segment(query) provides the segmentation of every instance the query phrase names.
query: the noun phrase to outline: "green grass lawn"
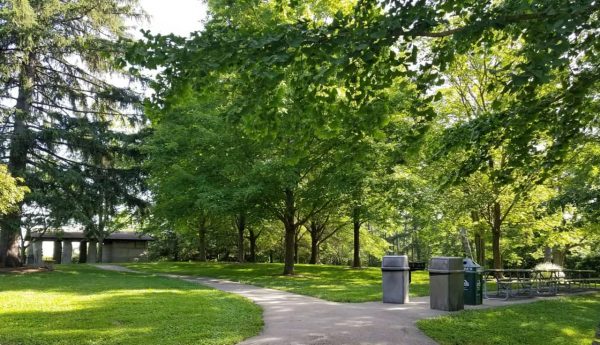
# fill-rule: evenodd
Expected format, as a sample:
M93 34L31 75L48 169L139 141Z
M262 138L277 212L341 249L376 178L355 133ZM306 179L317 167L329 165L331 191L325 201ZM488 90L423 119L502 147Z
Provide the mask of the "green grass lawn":
M442 345L509 345L513 344L530 345L591 345L596 328L600 320L600 294L590 295L576 296L485 310L469 310L448 316L418 321L417 325L423 331Z
M262 327L262 310L257 306L243 298L191 283L148 275L102 271L88 265L58 265L55 272L34 273L21 275L11 274L0 274L0 345L107 344L161 344L233 344L259 333Z
M281 276L283 269L282 264L248 264L226 263L170 262L161 262L157 263L148 263L126 264L130 268L143 271L182 274L219 278L312 296L331 301L344 302L354 302L377 301L382 299L381 278L381 270L377 268L352 269L343 266L313 265L297 264L295 268L296 276ZM429 292L428 272L423 271L415 271L412 276L412 283L410 287L410 296L427 296Z

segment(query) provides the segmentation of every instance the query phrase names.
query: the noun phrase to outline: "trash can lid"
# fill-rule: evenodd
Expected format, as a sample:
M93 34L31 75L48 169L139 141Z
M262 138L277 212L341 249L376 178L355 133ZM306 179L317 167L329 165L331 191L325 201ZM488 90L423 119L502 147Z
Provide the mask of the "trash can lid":
M390 269L397 270L409 270L408 259L409 258L405 255L391 256L392 255L388 256L384 256L382 260L382 270Z
M458 257L434 257L430 259L429 269L430 271L437 272L464 270L462 262L462 258Z
M464 258L463 261L463 266L466 271L466 269L473 270L477 270L482 267L481 266L474 262L472 259L468 258Z

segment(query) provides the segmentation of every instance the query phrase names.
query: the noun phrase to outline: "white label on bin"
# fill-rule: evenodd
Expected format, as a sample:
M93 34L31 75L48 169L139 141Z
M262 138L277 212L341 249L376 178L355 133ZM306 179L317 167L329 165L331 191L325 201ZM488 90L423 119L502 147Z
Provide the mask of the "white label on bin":
M464 287L467 288L470 286L469 282L466 280L464 280Z

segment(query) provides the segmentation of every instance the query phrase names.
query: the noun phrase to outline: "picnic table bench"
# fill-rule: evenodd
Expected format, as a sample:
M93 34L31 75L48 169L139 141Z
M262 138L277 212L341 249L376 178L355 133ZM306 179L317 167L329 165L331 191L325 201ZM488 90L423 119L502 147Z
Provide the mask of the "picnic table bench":
M565 273L563 279L561 279L560 284L565 286L571 290L575 286L581 289L588 288L596 288L600 282L600 278L594 270L575 270L567 269L562 271Z

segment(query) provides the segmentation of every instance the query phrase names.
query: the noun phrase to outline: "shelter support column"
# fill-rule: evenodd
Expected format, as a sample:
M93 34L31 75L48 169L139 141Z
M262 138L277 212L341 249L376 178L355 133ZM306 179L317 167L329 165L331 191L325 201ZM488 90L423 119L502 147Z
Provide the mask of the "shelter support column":
M89 245L87 253L87 263L97 263L97 241L89 241Z
M36 266L42 266L43 264L43 241L38 240L34 240L32 243L33 249L33 253L34 257L33 264Z
M69 240L65 240L62 244L62 254L61 263L64 264L71 264L72 262L72 242Z

